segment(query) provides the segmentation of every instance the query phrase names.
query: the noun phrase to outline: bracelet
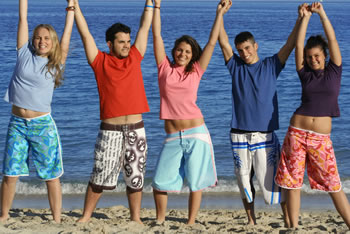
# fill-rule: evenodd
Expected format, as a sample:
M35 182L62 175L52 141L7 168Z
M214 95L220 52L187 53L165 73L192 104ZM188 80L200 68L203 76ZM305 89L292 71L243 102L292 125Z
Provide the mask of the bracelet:
M75 6L70 6L66 8L66 11L74 11L75 10Z
M160 7L156 6L153 7L160 10Z
M146 7L153 8L155 7L151 5L150 5L145 5L145 9Z

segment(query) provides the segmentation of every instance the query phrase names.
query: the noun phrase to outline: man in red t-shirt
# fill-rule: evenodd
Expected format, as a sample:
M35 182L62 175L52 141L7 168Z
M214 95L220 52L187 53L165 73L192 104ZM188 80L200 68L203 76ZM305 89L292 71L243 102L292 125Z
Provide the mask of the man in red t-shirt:
M131 220L141 223L140 214L147 150L147 146L142 113L150 111L145 93L141 70L141 62L146 51L148 35L153 15L153 5L152 0L147 0L141 20L140 27L133 45L131 47L130 28L124 24L118 23L111 26L106 32L106 41L109 48L109 53L101 52L97 47L94 39L89 31L88 26L79 6L78 0L75 0L75 18L77 27L84 45L86 56L89 63L94 71L100 99L100 111L101 125L95 148L95 162L87 190L85 199L83 215L77 222L88 222L104 190L113 190L116 186L120 170L123 170L129 204Z

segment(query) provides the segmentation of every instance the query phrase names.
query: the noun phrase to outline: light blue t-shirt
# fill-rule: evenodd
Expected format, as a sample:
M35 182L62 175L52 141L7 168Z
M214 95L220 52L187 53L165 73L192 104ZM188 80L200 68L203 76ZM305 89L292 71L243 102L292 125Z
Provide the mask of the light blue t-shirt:
M283 67L277 55L260 60L254 64L247 64L237 55L235 53L227 63L227 67L232 77L232 115L231 128L248 131L273 131L279 129L278 114L278 105L276 87L277 78Z
M54 78L47 70L48 58L42 57L36 55L34 49L28 41L27 43L20 48L17 52L17 60L14 72L11 79L10 83L5 95L4 100L21 108L41 112L51 112L51 104L55 82Z

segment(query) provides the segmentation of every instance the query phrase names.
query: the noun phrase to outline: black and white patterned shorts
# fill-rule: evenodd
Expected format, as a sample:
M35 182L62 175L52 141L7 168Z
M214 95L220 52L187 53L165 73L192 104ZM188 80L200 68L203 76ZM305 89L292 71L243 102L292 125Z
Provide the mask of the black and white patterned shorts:
M123 170L124 179L126 186L133 191L140 191L143 189L147 152L147 146L145 130L143 125L143 121L134 124L118 125L113 125L102 123L96 142L95 149L94 167L90 179L90 185L94 188L105 190L113 190L117 185L120 170Z

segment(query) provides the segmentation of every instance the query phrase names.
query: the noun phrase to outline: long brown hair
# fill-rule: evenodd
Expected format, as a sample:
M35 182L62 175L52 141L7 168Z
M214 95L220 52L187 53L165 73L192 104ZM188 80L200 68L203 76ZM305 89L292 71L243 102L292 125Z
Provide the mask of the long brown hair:
M34 39L38 29L43 28L47 29L49 32L52 42L52 49L48 52L47 56L48 58L48 62L46 66L50 74L55 77L55 88L59 87L62 83L63 79L64 67L61 63L62 56L62 52L58 36L55 30L51 25L47 24L38 24L33 31L32 44L34 44Z

